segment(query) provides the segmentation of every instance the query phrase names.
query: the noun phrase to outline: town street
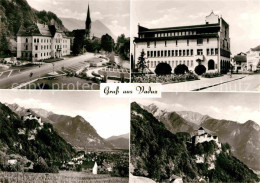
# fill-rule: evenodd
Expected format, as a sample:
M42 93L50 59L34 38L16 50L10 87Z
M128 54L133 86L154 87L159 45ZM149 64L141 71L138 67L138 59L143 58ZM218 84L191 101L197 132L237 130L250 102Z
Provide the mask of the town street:
M53 71L53 63L54 65L54 71L59 70L61 70L62 67L67 67L72 66L79 63L90 59L94 57L94 54L92 53L85 53L84 55L76 56L78 57L68 58L64 60L51 63L47 63L36 68L30 69L15 75L1 79L0 82L0 88L2 89L6 89L15 87L19 84L27 82L31 80L36 79L41 77L45 74L47 74ZM31 78L29 77L30 73L34 73L33 74Z
M202 91L260 91L260 74L255 74L253 75L249 75L246 77L242 79L240 79L230 82L226 83L216 86L208 88Z
M165 92L170 92L191 91L259 91L260 89L260 74L255 74L251 75L233 75L230 79L230 75L225 75L221 77L211 78L200 78L200 80L183 82L178 83L168 84L162 85L162 91Z

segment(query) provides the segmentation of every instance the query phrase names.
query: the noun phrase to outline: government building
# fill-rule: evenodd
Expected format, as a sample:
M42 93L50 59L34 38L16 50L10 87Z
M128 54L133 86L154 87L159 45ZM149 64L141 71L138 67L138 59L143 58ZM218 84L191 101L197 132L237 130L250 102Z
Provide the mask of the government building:
M17 34L17 58L24 60L35 61L41 61L46 59L55 58L62 58L63 56L70 55L70 38L66 36L64 32L59 29L55 24L51 25L42 24L38 23L34 23L34 24L27 28L20 27L20 28Z
M206 72L219 72L226 73L230 67L230 49L229 24L222 18L212 12L205 19L205 24L200 25L196 25L176 27L159 28L151 29L138 25L138 37L134 37L134 65L136 66L138 59L142 50L145 52L146 62L148 67L152 72L156 67L159 62L167 62L173 69L180 64L185 64L192 72L199 63L205 66L207 70Z

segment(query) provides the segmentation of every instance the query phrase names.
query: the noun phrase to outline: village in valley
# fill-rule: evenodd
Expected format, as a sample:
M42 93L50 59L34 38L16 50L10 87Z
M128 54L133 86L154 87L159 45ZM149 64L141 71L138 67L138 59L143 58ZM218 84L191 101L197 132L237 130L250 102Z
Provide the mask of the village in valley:
M128 32L115 36L111 30L99 20L93 21L93 17L91 17L91 5L85 4L85 8L86 16L85 21L81 21L81 25L77 25L77 19L65 24L74 28L67 29L60 18L55 14L49 11L34 11L30 6L26 0L21 2L14 0L4 0L1 5L2 11L0 11L0 35L1 39L0 50L0 88L39 89L84 90L98 90L100 83L108 82L115 83L120 83L129 82L130 74L130 65L129 61L130 53L130 39L126 36ZM26 13L22 15L16 13L18 10ZM69 21L65 17L64 22ZM23 21L18 21L18 19L23 19Z
M74 117L58 115L47 111L41 112L43 110L26 109L15 104L6 104L0 103L0 111L1 115L0 119L0 181L9 183L17 181L20 182L43 182L44 180L51 183L63 181L64 182L80 182L84 181L89 182L93 181L98 182L128 182L129 170L129 133L117 136L112 136L106 139L99 136L94 128L83 118L79 116ZM68 129L64 130L65 126L64 123L69 124ZM77 135L74 134L74 128L77 132ZM48 117L44 114L50 113ZM82 137L74 137L78 135ZM1 126L6 126L3 129Z

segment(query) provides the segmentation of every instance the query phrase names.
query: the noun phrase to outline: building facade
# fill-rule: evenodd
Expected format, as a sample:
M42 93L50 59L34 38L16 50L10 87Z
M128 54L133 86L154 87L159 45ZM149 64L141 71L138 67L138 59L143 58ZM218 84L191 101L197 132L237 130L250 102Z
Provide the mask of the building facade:
M26 29L22 27L19 30L17 36L17 58L24 60L37 61L39 61L52 58L62 58L63 56L70 55L70 38L66 36L64 32L59 29L54 25L48 25L36 23L32 25Z
M242 52L234 56L233 61L234 68L234 72L243 72L247 71L247 54Z
M247 53L247 70L250 71L255 71L259 70L260 64L260 45L254 48L251 48Z
M229 25L225 20L212 12L210 15L205 18L206 23L202 25L197 25L177 27L150 29L138 25L138 36L134 40L134 65L136 65L141 52L144 51L148 68L153 71L159 62L167 62L173 69L180 64L185 64L190 70L194 70L197 65L201 64L205 66L208 72L220 72L224 73L228 71L230 67L230 48Z

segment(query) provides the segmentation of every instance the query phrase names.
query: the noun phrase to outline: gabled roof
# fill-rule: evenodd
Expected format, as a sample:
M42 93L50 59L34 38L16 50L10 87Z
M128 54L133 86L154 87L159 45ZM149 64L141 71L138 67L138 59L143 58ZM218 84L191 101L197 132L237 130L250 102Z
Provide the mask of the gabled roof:
M48 25L42 24L37 23L37 26L41 35L46 36L52 36L52 34L51 33Z
M253 51L260 51L260 45L256 47L251 49Z
M245 55L235 55L234 57L234 61L237 62L246 62L247 60L247 56Z
M200 127L199 130L204 130L204 128L202 127Z

